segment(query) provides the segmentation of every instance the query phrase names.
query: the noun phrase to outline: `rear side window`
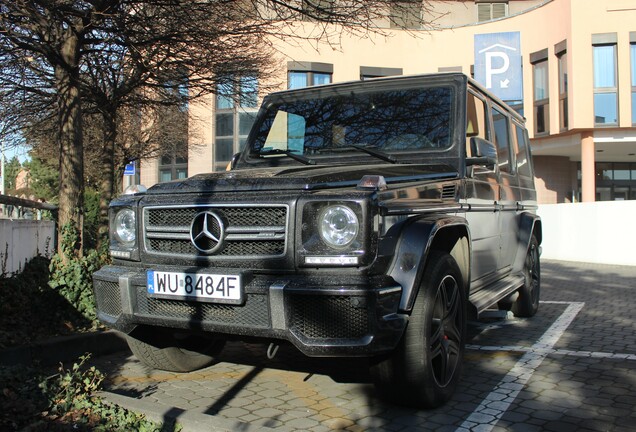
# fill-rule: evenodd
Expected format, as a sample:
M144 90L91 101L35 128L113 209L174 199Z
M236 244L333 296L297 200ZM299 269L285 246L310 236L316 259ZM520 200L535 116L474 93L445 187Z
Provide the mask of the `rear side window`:
M510 150L509 118L496 108L492 107L492 112L494 131L494 142L497 148L498 162L500 171L502 172L511 173Z
M466 138L466 153L469 158L471 155L470 138L475 137L479 137L484 139L488 139L489 135L487 127L487 122L486 120L487 116L486 103L471 92L467 92L467 115Z
M524 128L518 125L515 125L515 132L517 143L517 152L516 156L518 175L526 177L531 177L531 170L530 163L528 155L528 142L527 135Z

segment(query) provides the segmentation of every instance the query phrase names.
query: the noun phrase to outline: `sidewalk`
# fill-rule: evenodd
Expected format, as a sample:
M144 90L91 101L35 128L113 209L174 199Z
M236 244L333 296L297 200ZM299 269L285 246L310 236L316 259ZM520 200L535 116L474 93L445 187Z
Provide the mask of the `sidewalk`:
M633 314L636 304L636 267L629 267L549 261L543 263L542 301L538 315L531 319L494 319L471 323L462 379L454 398L444 406L434 410L420 410L397 407L382 400L371 383L363 359L306 358L291 346L282 345L275 360L266 359L267 344L229 342L216 365L186 375L149 370L127 352L102 357L94 363L108 375L104 397L108 400L143 413L158 421L176 420L186 431L275 430L329 431L333 430L368 431L545 431L632 431L636 422L634 372L636 365L636 331Z

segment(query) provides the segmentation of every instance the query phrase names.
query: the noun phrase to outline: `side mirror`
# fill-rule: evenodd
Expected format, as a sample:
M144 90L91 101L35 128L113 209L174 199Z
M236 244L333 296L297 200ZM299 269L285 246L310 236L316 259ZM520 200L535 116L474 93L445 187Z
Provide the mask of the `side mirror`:
M498 162L497 155L497 150L495 144L489 141L479 137L470 137L470 143L471 153L475 156L467 158L466 162L467 166L482 165L494 170L494 169Z

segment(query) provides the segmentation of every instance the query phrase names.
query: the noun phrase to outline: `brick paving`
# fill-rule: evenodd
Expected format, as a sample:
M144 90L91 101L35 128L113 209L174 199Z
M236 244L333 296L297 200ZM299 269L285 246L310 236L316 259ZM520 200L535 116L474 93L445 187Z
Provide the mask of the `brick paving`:
M538 314L531 319L504 318L496 315L469 324L469 338L462 380L453 399L443 407L432 410L418 410L394 406L379 398L370 382L365 359L320 359L304 357L290 345L282 345L274 361L266 359L267 344L228 343L218 364L200 371L184 374L148 370L128 352L98 358L94 361L107 376L105 398L160 418L174 418L188 430L226 430L393 431L633 431L636 427L636 323L633 312L636 308L636 267L612 266L551 261L542 263L542 303Z

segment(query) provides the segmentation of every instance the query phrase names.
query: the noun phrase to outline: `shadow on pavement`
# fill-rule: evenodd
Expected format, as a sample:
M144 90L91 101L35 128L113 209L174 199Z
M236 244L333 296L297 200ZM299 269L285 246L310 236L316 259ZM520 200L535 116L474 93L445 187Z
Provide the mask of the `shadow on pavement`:
M201 371L181 375L144 369L134 358L122 354L99 360L105 362L101 369L109 375L108 390L151 402L165 411L164 419L180 418L184 412L195 411L207 415L211 426L219 419L233 421L237 430L251 425L273 428L335 430L350 428L368 430L455 430L485 401L487 408L479 418L481 425L494 424L500 430L521 431L564 430L629 430L636 422L633 407L636 403L636 326L632 313L636 305L636 268L552 262L543 266L542 301L538 315L531 319L487 319L469 324L469 345L496 347L492 350L467 350L462 378L455 396L443 407L427 411L394 406L379 398L372 384L366 359L306 358L290 343L282 343L273 361L266 358L267 343L228 342L217 364ZM531 371L531 376L517 393L493 392L510 374L524 355L563 313L568 304L559 302L584 302L585 305L554 346L555 350L569 350L570 354L546 353ZM606 357L580 354L584 352L610 354ZM505 401L510 393L514 400Z

